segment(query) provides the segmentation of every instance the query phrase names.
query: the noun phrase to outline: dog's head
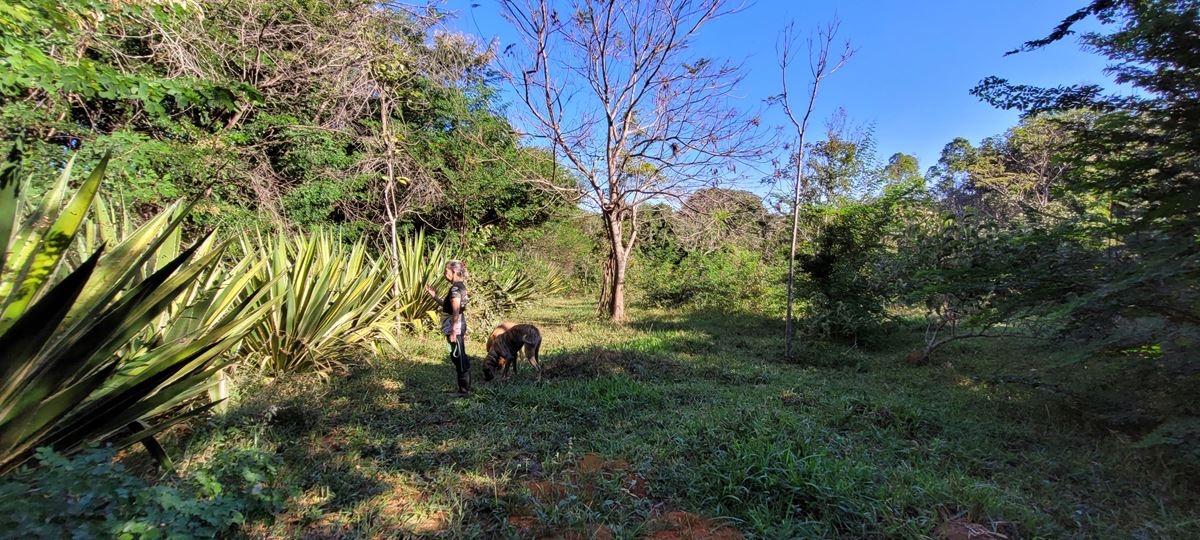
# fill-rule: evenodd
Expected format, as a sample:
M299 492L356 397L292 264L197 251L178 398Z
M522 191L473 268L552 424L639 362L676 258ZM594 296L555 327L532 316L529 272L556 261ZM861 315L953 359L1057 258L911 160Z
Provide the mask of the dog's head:
M490 351L484 361L483 368L485 381L489 381L493 380L497 371L502 371L506 364L505 358L500 356L494 351Z

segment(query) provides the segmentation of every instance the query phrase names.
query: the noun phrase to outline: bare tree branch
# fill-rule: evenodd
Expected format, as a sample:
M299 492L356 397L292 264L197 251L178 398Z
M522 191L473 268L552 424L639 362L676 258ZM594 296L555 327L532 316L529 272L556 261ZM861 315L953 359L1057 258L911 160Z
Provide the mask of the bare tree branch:
M792 358L792 345L794 333L794 320L793 313L796 251L798 242L801 194L809 190L804 173L807 127L816 102L821 81L847 64L854 52L848 41L843 45L841 55L830 62L830 51L840 24L836 19L824 27L818 29L815 38L811 36L807 39L809 57L810 83L806 106L800 115L800 109L794 108L788 85L795 46L794 22L785 27L778 48L782 92L777 97L796 132L796 142L789 160L794 168L791 241L788 268L787 303L785 335L785 358Z
M504 59L504 71L525 106L522 127L543 137L556 156L561 156L580 179L580 199L599 210L610 245L600 308L615 321L624 319L624 284L627 261L639 236L638 205L661 199L682 200L687 194L725 176L727 164L759 155L757 118L736 109L734 92L742 77L738 66L692 55L689 46L701 29L713 20L739 11L726 0L646 0L622 2L611 0L584 0L568 5L548 0L501 0L502 11L521 37L524 54Z

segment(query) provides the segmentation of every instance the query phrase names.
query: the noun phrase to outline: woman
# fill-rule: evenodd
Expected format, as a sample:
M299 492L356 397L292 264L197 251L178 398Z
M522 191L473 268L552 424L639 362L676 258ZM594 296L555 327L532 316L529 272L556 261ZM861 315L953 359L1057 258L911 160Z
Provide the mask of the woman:
M467 327L464 312L469 302L465 282L467 271L465 263L458 260L449 260L445 266L444 279L452 284L443 300L439 299L434 288L427 285L425 289L428 295L436 301L441 301L443 315L441 323L442 331L448 342L451 360L457 372L458 394L467 395L471 389L470 363L465 351Z

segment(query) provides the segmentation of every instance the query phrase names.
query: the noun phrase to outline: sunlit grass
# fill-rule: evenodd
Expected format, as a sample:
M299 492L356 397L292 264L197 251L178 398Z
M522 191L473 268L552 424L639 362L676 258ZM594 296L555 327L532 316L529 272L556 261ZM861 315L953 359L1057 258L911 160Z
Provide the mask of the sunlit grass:
M1012 360L1040 353L1006 342L954 345L941 352L941 364L918 368L904 366L903 355L919 335L897 336L895 348L865 350L804 342L798 363L781 362L778 322L763 317L643 310L625 327L597 321L588 301L558 299L513 317L543 329L545 377L537 383L527 363L513 380L480 384L469 398L454 397L455 378L439 335L414 336L401 341L397 357L376 359L326 383L301 377L243 386L238 405L193 440L194 449L216 436L277 451L286 462L284 481L292 493L287 512L251 533L263 537L501 537L562 536L642 538L665 528L730 527L749 537L917 538L930 536L947 521L969 522L1012 537L1191 537L1199 534L1189 482L1152 454L1131 448L1128 438L1092 429L1062 397L1023 385L996 383L996 374L1026 369ZM487 329L475 328L467 350L478 364Z

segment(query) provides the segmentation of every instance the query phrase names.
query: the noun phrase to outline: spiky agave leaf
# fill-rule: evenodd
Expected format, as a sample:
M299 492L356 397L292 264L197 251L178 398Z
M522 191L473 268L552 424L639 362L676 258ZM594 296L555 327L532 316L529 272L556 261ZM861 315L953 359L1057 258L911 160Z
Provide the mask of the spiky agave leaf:
M43 205L21 228L9 244L11 249L3 276L0 280L0 303L4 306L0 315L0 332L4 332L38 295L53 276L72 243L99 187L109 157L107 154L63 209ZM65 192L71 167L69 165L48 198L56 201L62 198L61 192Z
M393 254L393 283L392 294L396 303L396 310L393 318L395 330L407 329L422 330L427 322L437 326L440 311L437 302L429 298L425 291L427 284L437 287L442 283L443 265L447 257L447 249L444 243L432 244L422 232L407 236L399 243L397 253Z
M328 232L289 236L243 236L242 241L243 251L267 263L259 276L275 306L242 343L244 354L256 359L259 366L267 372L277 374L298 371L313 371L322 375L341 365L353 349L370 347L379 337L378 322L391 314L394 301L389 298L390 282L378 261L368 255L365 240L346 246Z
M204 240L181 253L172 243L188 205L169 208L123 239L115 239L115 248L103 254L98 250L71 271L56 271L83 223L103 171L99 166L60 212L57 207L66 199L69 164L58 184L19 227L11 226L3 241L11 248L0 274L0 303L5 315L0 333L0 474L22 464L36 447L49 445L68 453L88 443L112 440L124 445L149 436L188 415L179 406L204 391L213 373L225 363L222 353L235 344L272 306L243 278L221 281L238 290L197 290L204 285L213 286L223 247ZM0 223L16 223L21 209L20 190L13 185L15 164L8 164L0 174ZM153 343L131 352L129 342L149 329L166 330L176 325L158 326L164 313L206 313L207 326L176 318L177 330L163 332ZM186 296L193 300L182 308L179 301Z

